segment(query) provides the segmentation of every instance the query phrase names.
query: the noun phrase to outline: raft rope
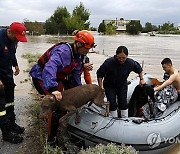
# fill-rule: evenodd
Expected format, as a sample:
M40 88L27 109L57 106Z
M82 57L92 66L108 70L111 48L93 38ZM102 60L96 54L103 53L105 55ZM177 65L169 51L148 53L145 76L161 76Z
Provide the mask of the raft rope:
M112 117L107 124L103 127L97 130L97 131L90 135L88 135L87 139L91 138L93 136L100 131L104 129L108 128L112 126L116 120L120 120L118 119L120 118ZM154 120L157 122L158 120L163 121L161 120L165 120L166 117L171 116L173 112L177 112L180 108L180 106L177 106L179 107L175 109L171 112L165 117L153 119L142 119L142 121L140 122L136 122L138 123L134 122L137 124L141 124L143 122L147 122L147 123ZM87 109L91 111L91 112L95 112L95 111L91 109L88 107L84 107L81 109ZM95 110L99 112L97 112L96 113L103 116L103 114L99 113L101 111L96 108L93 109L97 109ZM129 122L130 121L132 120L127 119L123 119L123 117L121 120ZM84 140L82 139L77 142L74 143L77 144L81 142L82 141ZM141 120L140 118L139 120Z
M142 120L141 124L143 122L147 122L147 123L152 121L155 120L156 122L159 121L165 120L166 117L167 119L167 117L172 115L173 111L174 113L177 112L180 108L180 106L177 106L179 107L175 109L166 116L165 117L157 118L146 119L142 119ZM96 109L98 108L92 107L97 111L99 112L96 112L98 114L103 116L102 112L101 114L100 111L101 110ZM88 107L83 107L83 109L87 109L91 111L91 112L95 112L94 110ZM121 120L129 122L129 121L133 121L125 118L121 118ZM118 120L120 118L113 118L115 117L111 118L114 119Z
M103 127L99 129L95 132L92 134L87 136L86 138L89 139L90 138L100 131L104 129L108 128L112 126L117 119L118 121L118 118L116 118L112 117L107 124ZM91 111L91 112L95 112L95 111L89 108L90 107L85 107L85 106L81 109L87 109ZM96 108L93 108L97 111L99 112L96 112L98 114L103 116L103 114L99 113L101 111ZM84 140L82 139L74 143L77 144L79 143Z
M108 128L111 127L117 119L113 117L109 121L109 122L103 127L97 130L97 131L90 135L89 138L97 133L102 130L106 128ZM112 124L111 121L112 121ZM113 120L113 121L112 120ZM111 123L111 124L110 123ZM109 125L110 124L110 125ZM109 125L109 126L108 126Z
M105 126L99 129L95 132L93 134L87 136L86 139L90 139L90 138L100 131L103 130L103 129L111 127L117 119L117 118L115 118L114 117L110 119L110 121ZM84 140L82 139L74 143L77 144ZM112 120L115 120L111 123ZM111 124L110 123L111 123ZM110 125L109 124L110 124ZM109 126L108 126L109 125Z

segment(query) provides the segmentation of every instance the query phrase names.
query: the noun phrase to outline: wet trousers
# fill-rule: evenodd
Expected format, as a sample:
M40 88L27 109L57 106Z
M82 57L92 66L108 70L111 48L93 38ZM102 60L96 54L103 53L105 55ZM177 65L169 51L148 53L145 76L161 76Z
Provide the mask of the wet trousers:
M11 79L7 81L0 80L3 82L4 87L0 89L0 127L3 126L9 119L9 121L14 123L15 121L14 104L14 90L15 86L14 81L15 80Z
M118 109L117 108L121 110L125 110L128 109L127 98L127 84L122 84L122 86L120 87L115 87L117 88L111 87L104 87L105 89L105 94L107 98L107 101L111 102L110 103L110 111L114 111Z

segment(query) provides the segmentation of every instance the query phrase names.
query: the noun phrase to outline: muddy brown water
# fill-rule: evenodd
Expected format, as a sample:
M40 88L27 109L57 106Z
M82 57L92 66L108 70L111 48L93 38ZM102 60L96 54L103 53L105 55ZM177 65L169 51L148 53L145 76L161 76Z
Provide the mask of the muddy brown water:
M146 34L144 34L137 36L132 36L121 34L123 35L109 36L104 36L94 33L97 46L94 50L100 54L89 54L90 61L93 63L94 69L91 73L92 74L93 82L97 84L96 77L96 71L102 62L109 56L113 56L118 46L122 45L126 46L129 50L129 57L133 58L142 64L143 63L144 72L149 73L162 80L163 71L160 64L163 58L168 57L172 59L175 68L180 69L180 35L157 35L153 37ZM28 73L25 73L22 71L27 69L27 61L21 57L22 54L29 53L43 53L53 44L62 41L66 41L70 42L73 41L73 37L69 36L28 36L28 43L19 43L17 53L18 60L21 72L15 79L16 85L15 95L16 99L15 98L17 118L18 123L25 127L28 127L28 115L26 115L27 109L26 107L32 102L31 87L32 89L31 83L27 82L21 83L24 79L28 78ZM12 145L0 140L0 154L14 154L19 147L24 146L24 144L16 145ZM169 154L176 154L180 153L180 144L176 144L169 150L165 152ZM129 78L130 79L136 75L132 73ZM25 138L26 141L26 135Z

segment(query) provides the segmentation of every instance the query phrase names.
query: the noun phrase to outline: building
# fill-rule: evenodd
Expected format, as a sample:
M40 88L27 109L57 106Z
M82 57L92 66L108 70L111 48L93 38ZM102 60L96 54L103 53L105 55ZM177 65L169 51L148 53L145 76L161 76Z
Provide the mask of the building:
M106 24L104 25L111 24L116 27L116 29L117 33L121 33L126 32L126 25L132 20L124 20L124 18L120 18L118 21L117 17L115 20L104 20L102 21ZM139 20L134 20L139 22L141 21Z

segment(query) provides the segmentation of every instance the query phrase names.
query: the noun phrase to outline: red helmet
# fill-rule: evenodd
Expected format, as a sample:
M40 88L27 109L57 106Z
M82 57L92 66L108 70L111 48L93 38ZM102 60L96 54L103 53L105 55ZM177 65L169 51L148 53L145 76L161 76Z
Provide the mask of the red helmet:
M77 31L75 34L74 40L77 41L78 41L84 44L85 46L85 48L89 49L93 47L94 47L94 38L93 34L89 31L85 30L80 30L82 31Z

